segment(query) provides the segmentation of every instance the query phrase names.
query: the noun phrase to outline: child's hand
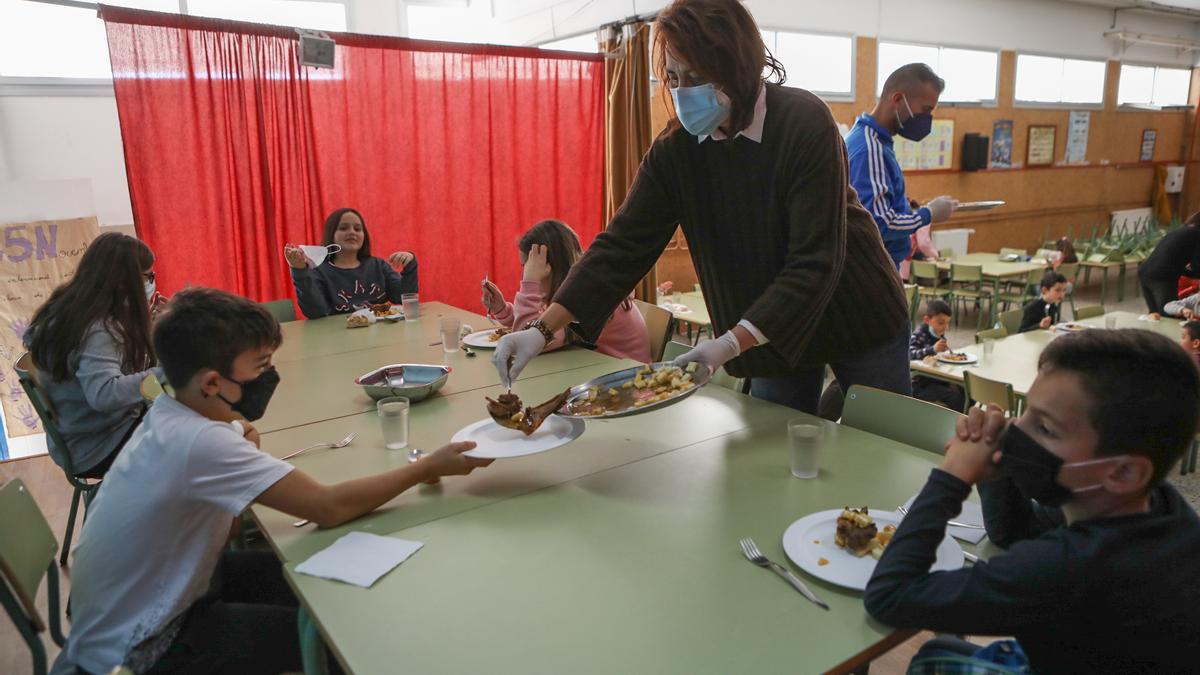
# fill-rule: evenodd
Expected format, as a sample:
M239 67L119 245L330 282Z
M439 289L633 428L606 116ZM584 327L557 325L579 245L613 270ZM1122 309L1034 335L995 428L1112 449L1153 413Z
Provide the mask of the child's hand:
M1052 318L1048 316L1043 318L1039 324L1040 328L1044 329L1048 329L1052 324Z
M1161 320L1161 316L1158 312L1153 312L1148 315L1148 319L1152 321L1157 321Z
M402 271L415 257L413 253L405 251L399 251L390 255L388 259L389 264L398 271Z
M1190 320L1193 318L1194 314L1192 310L1185 307L1182 312L1182 317L1186 320Z
M552 271L551 266L547 261L547 246L539 244L532 245L527 257L523 273L523 280L541 282L549 278Z
M421 460L420 464L429 469L434 476L455 475L467 475L477 468L489 466L495 460L470 457L461 454L476 447L476 443L468 441L469 442L452 443L440 448Z
M934 345L934 349L936 353L940 353L945 352L949 350L948 344L945 339L941 339Z
M247 420L239 420L240 424L242 425L244 438L252 443L257 447L261 448L259 431L252 426Z
M940 468L970 485L996 479L1000 474L998 465L999 453L999 437L1007 422L1002 411L997 406L989 406L986 410L976 407L971 409L967 417L959 420L956 435L945 446L945 457Z
M503 311L506 306L506 302L503 295L498 287L489 280L482 281L482 303L489 313L494 316Z
M308 265L308 261L307 257L299 247L291 244L286 244L284 248L284 256L289 266L295 269L305 269Z

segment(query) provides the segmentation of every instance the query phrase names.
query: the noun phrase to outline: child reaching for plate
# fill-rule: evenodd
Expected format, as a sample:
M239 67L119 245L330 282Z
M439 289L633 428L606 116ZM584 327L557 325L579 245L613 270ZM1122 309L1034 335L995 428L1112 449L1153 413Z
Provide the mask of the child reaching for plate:
M518 241L519 258L523 268L522 282L513 302L507 302L499 288L491 281L484 279L482 301L490 317L509 329L523 329L535 324L548 307L550 300L566 278L570 269L583 254L578 237L570 227L558 220L548 219L535 224ZM618 358L628 358L645 363L650 361L650 343L645 321L629 295L614 309L596 344L597 351ZM566 342L565 330L554 332L544 351L561 348Z

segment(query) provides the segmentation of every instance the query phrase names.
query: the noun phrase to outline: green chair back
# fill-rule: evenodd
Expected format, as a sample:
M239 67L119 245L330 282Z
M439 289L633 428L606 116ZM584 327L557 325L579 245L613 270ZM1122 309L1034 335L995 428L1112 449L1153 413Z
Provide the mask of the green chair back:
M52 639L60 646L64 644L59 613L59 594L58 573L54 558L59 547L49 524L21 479L13 479L0 488L0 565L0 602L30 649L35 675L44 675L47 671L47 658L40 634L49 626ZM47 591L48 622L43 618L36 605L36 597L43 578L49 576Z
M982 282L983 278L982 269L982 265L970 265L951 263L951 281L956 283L963 282Z
M855 428L934 453L944 454L944 444L955 435L956 420L962 416L957 412L935 404L883 390L853 384L847 393L841 420L843 425Z
M905 284L904 289L910 317L910 328L914 328L916 324L919 312L919 286L915 284Z
M926 286L937 289L940 278L940 273L936 263L926 261L912 260L910 268L910 274L912 281L920 285Z
M711 379L711 383L740 393L743 392L744 382L743 378L737 378L730 375L722 368L716 371ZM663 361L671 361L694 348L690 345L674 341L668 341L665 346L661 357Z
M283 323L296 321L297 317L294 304L290 299L281 299L261 303L279 323Z
M652 363L662 360L665 345L669 341L673 327L673 316L669 310L650 303L635 299L634 303L642 316L646 325L649 340Z
M992 404L1002 408L1010 417L1017 415L1015 395L1011 384L980 376L967 369L964 373L964 382L968 406L973 401L980 404Z
M991 329L979 331L975 334L975 341L977 344L981 343L985 340L990 339L995 340L1007 337L1009 334L1008 330L1002 325Z
M1101 305L1095 305L1093 306L1087 306L1078 308L1078 310L1074 312L1074 319L1079 320L1087 319L1105 314L1105 308Z
M954 250L951 248L943 248L938 250L938 257L945 259L953 258L955 254Z
M1016 335L1019 331L1024 312L1020 309L1000 312L998 319L1000 326L1009 334Z

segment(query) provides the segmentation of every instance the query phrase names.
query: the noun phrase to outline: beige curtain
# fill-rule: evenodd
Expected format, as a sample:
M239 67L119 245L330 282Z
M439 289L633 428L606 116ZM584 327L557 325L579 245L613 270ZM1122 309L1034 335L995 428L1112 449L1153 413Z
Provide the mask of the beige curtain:
M609 55L605 69L605 85L607 94L605 175L606 193L604 223L609 222L626 197L642 158L651 145L649 24L640 22L607 29L601 43L602 50ZM655 302L656 273L652 270L635 291L638 298L649 302Z

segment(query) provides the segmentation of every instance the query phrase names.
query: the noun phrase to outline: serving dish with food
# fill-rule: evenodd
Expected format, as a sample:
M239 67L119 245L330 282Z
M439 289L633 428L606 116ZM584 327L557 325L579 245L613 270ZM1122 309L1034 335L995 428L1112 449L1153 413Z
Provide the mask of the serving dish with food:
M564 405L558 410L558 415L587 419L599 419L619 417L647 412L672 405L690 396L710 381L713 373L697 362L689 363L684 369L667 362L659 362L626 369L607 374L571 388Z

